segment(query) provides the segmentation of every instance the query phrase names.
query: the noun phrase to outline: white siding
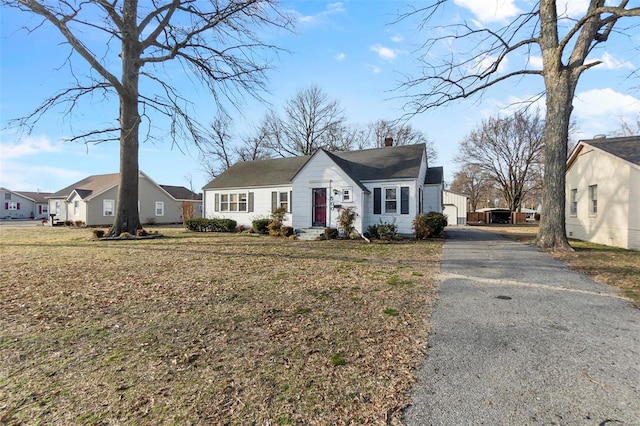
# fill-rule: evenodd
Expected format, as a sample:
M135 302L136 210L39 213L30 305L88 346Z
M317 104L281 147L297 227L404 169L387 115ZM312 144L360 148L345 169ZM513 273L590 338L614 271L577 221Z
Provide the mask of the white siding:
M397 227L397 232L403 235L408 236L413 234L413 221L418 212L418 195L419 187L416 180L409 180L383 181L371 181L364 183L371 193L368 199L365 216L367 220L364 224L364 232L369 226L377 224L381 221L384 223L394 223ZM398 196L397 201L397 213L389 213L385 212L384 199L384 188L396 188ZM400 197L402 187L409 187L409 214L400 214L401 205ZM382 192L382 210L380 214L374 214L374 195L375 188L381 188Z
M312 190L316 188L325 188L327 193L327 226L336 228L339 210L334 206L338 205L344 208L353 207L357 215L354 225L359 232L363 232L362 226L363 222L363 190L323 152L319 151L304 166L295 177L292 183L294 212L293 225L296 229L312 227L312 209L313 205ZM342 189L351 189L351 202L342 202ZM333 201L334 209L330 207ZM338 191L338 194L334 194L334 190Z
M236 220L238 226L242 225L248 228L252 226L252 221L257 219L270 218L272 210L272 192L282 192L291 193L292 186L269 186L271 187L253 188L206 189L204 191L204 209L206 218L224 218ZM216 198L221 194L228 194L249 193L253 193L253 211L242 212L216 211L219 210L215 205ZM292 226L292 214L285 215L285 226ZM293 205L293 214L297 213ZM291 207L291 201L289 203Z
M640 190L638 182L640 172L637 167L609 154L605 154L586 145L567 172L566 179L566 225L568 237L608 245L626 248L640 248L637 244L640 209ZM593 185L597 185L597 215L592 215L589 211L589 187ZM571 189L577 189L577 215L571 215Z

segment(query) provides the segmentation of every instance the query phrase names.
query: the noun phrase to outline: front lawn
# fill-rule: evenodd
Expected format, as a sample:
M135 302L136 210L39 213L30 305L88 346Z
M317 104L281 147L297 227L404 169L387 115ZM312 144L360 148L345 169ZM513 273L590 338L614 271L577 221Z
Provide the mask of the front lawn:
M0 424L277 424L399 424L402 409L408 404L415 371L421 361L429 328L430 309L436 292L442 242L368 243L355 241L306 242L233 234L197 234L178 229L160 229L166 238L135 241L90 241L91 230L39 227L0 227L1 280L0 289Z

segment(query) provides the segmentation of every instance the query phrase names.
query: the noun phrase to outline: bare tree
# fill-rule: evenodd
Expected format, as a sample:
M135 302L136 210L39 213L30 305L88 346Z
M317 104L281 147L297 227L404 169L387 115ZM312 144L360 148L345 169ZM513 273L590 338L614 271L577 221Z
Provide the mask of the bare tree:
M409 124L383 119L379 119L368 124L374 139L374 146L379 147L384 147L386 137L393 137L393 144L397 146L404 145L409 145L422 143L426 144L427 157L430 162L437 158L437 152L433 143L422 131L415 129Z
M223 114L214 118L200 146L200 158L205 172L212 179L227 169L234 163L233 154L233 140L231 119L228 115Z
M43 21L29 32L47 24L53 25L63 36L71 50L67 63L71 66L70 58L81 57L90 70L84 82L76 70L70 70L78 83L49 97L29 115L16 120L15 124L30 131L44 114L59 106L64 106L70 111L95 92L116 93L120 110L118 122L104 129L93 129L72 139L88 142L120 141L120 180L116 210L111 235L118 235L123 232L135 233L141 227L138 212L139 136L141 124L146 123L148 132L152 131L150 120L163 117L169 120L170 136L174 143L182 139L193 141L197 146L202 140L202 128L195 119L189 103L166 75L162 65L169 61L178 61L185 69L185 73L200 83L211 93L213 101L219 102L224 99L236 104L245 92L257 96L264 89L268 58L260 56L278 49L261 41L257 31L262 27L288 28L291 22L276 7L276 0L229 0L225 1L155 0L139 4L137 0L101 0L49 2L34 0L2 0L1 4L41 17ZM103 46L93 42L96 32L104 36L107 42ZM141 94L141 79L149 91Z
M454 101L481 94L486 89L502 82L531 75L542 77L546 93L544 190L542 217L536 244L544 248L571 250L566 237L565 218L565 165L573 98L580 77L587 70L599 64L598 60L586 61L595 49L616 35L623 35L628 28L617 28L632 17L640 17L640 7L629 6L629 0L617 0L613 6L605 0L589 0L585 13L578 17L568 16L567 11L559 8L557 0L539 0L504 26L494 29L464 22L430 28L429 23L436 20L436 11L452 2L446 0L433 0L426 5L414 10L402 17L419 16L421 23L419 29L428 34L438 34L425 43L419 57L423 64L421 76L407 78L401 87L409 92L406 106L410 114L418 114ZM501 65L519 56L529 57L539 52L543 69L533 69L529 66L510 72L503 72ZM430 54L445 44L449 54ZM472 43L463 47L457 43Z
M535 176L534 169L540 162L544 146L543 139L544 124L539 115L521 111L507 118L493 117L483 121L482 125L466 137L460 145L460 152L456 158L457 162L479 169L495 182L496 186L501 192L509 208L513 211L519 210L524 197L529 189L533 186L533 180Z
M338 101L329 99L327 94L316 85L297 91L295 95L287 101L282 118L271 110L265 117L263 126L269 137L268 147L282 157L304 155L311 155L319 149L324 148L331 150L344 150L345 146L342 139L345 119L343 111Z
M472 164L467 164L454 174L454 179L450 186L451 190L467 195L469 198L469 205L470 211L476 211L481 205L482 201L494 198L493 194L494 188L492 184L492 180L483 169Z
M640 114L638 114L635 119L630 121L623 119L619 120L621 121L620 125L620 129L619 133L623 136L633 136L640 135Z

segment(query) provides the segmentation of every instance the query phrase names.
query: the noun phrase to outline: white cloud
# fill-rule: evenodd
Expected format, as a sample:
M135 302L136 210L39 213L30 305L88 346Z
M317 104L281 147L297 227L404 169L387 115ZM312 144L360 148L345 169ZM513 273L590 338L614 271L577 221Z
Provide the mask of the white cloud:
M343 2L335 2L327 4L326 9L314 15L303 15L295 11L291 12L296 18L299 23L310 25L315 25L324 22L326 18L332 15L346 12Z
M521 12L515 5L515 0L454 0L454 3L459 6L467 9L473 13L480 22L484 23L505 21L515 16Z
M335 55L334 54L334 59L339 60L337 61L342 61L346 59L346 55L342 52Z
M391 61L395 59L397 55L396 51L390 48L383 46L379 44L377 44L370 47L370 50L376 52L380 58L385 59L383 60Z
M403 36L397 35L391 37L391 41L395 43L399 43L403 41L404 40Z
M543 61L542 56L533 56L533 55L528 58L529 65L526 69L540 70L544 69L543 68Z
M63 147L61 143L52 143L48 137L44 136L27 136L22 142L16 143L9 143L3 142L0 146L0 150L3 160L17 158L26 156L47 153L58 152L62 151Z
M485 72L491 68L497 60L496 56L489 55L485 55L485 56L476 60L474 65L473 64L468 67L468 72L476 74L481 74ZM507 70L508 66L508 58L503 58L498 66L498 73L501 73Z
M2 161L2 172L0 176L0 185L9 189L17 191L26 191L55 192L78 180L85 178L89 174L83 171L73 170L47 166L29 164L21 162L6 161Z
M602 57L596 60L602 62L594 68L605 69L625 69L636 70L635 66L631 62L618 59L609 53L605 52Z
M593 89L577 94L573 102L574 110L574 117L578 125L578 139L592 138L594 135L601 134L612 135L619 131L621 124L621 120L633 121L640 113L640 99L634 97L630 95L614 91L613 89L607 88L603 89Z

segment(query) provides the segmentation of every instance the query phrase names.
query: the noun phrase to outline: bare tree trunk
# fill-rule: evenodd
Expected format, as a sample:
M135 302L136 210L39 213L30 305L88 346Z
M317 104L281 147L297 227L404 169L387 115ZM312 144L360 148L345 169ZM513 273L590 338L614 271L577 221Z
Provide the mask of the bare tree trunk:
M121 127L120 142L120 183L118 189L118 196L114 222L109 235L116 236L126 232L134 236L141 227L138 209L138 189L139 167L138 162L139 128L140 118L138 108L140 58L137 24L137 0L125 0L123 12L122 47L122 88L119 93L120 103L120 123Z
M546 123L543 134L545 145L544 189L540 225L537 238L537 244L540 248L559 250L572 250L566 237L565 210L565 176L570 118L575 87L574 78L569 70L545 76L547 89L546 98Z

